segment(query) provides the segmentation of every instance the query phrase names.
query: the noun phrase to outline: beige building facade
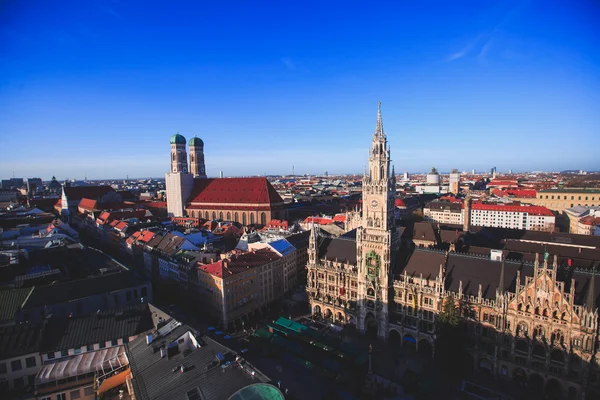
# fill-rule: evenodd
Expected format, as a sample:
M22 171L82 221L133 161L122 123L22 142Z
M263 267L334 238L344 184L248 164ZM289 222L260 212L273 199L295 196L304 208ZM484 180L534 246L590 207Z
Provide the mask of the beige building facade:
M543 206L554 211L562 211L568 208L578 206L600 206L600 189L585 189L569 188L567 189L552 189L537 191L536 198L515 198L515 200L535 205Z

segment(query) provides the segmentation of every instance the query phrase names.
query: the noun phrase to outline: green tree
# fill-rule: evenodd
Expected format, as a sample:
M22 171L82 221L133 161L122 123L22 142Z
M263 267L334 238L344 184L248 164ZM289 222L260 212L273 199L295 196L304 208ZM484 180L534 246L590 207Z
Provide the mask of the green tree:
M460 308L453 297L447 297L443 305L442 310L438 315L436 323L435 358L441 369L447 373L450 377L458 379L464 376L465 370L469 359L467 351L467 337L463 325Z

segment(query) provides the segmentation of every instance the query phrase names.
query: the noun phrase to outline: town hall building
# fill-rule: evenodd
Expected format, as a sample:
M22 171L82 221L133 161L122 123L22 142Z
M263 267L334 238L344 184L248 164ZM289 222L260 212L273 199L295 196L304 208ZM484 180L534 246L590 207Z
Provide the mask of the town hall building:
M597 262L585 269L571 267L571 260L546 253L543 257L511 259L509 251L491 250L489 256L433 249L423 247L411 239L401 238L394 217L395 181L394 171L390 171L390 152L384 132L379 106L376 126L369 153L369 165L363 176L362 212L349 215L357 228L335 237L322 231L315 224L310 231L307 292L312 315L342 325L353 325L360 331L432 356L435 348L435 324L437 316L446 301L455 302L461 311L470 343L468 368L525 385L552 398L600 398L600 356L598 352L599 329L597 304L600 297L600 277L596 272Z

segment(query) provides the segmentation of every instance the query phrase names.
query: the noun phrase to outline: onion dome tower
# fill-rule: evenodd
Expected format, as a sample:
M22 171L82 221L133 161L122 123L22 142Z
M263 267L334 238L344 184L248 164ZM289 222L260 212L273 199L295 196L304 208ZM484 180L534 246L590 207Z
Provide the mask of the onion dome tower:
M204 156L204 143L199 137L195 137L190 140L189 144L190 156L190 171L194 178L207 178L206 174Z

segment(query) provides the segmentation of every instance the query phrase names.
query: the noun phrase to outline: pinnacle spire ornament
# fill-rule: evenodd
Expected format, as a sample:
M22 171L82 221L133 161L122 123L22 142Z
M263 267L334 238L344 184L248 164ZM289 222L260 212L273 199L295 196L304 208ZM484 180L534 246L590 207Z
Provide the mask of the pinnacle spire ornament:
M384 134L382 121L381 110L381 101L378 101L378 114L377 118L376 129L375 134L383 136Z

